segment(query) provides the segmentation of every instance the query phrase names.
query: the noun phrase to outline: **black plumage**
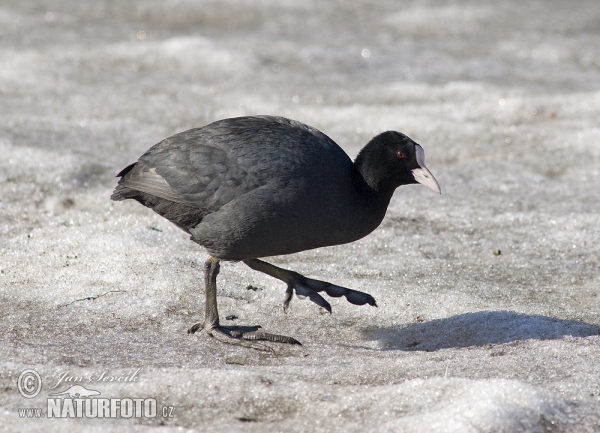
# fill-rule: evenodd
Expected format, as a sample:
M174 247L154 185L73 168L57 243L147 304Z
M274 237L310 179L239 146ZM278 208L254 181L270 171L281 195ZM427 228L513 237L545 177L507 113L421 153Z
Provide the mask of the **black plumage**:
M193 241L205 247L211 256L206 265L207 312L204 324L197 325L226 341L261 348L248 340L265 340L294 343L295 339L260 332L253 328L219 326L215 295L212 301L220 260L243 261L251 267L285 281L289 285L284 306L289 303L293 292L309 298L330 311L330 306L317 292L323 291L331 296L345 296L351 303L375 305L375 300L367 294L316 280L276 267L257 258L288 254L319 247L348 243L366 236L381 223L395 188L401 185L419 182L438 192L440 187L425 166L422 148L405 135L392 131L385 132L372 139L361 151L354 164L338 145L320 131L296 121L273 116L253 116L220 120L201 128L188 130L163 140L118 174L121 179L111 198L115 200L133 199L150 208L188 233Z

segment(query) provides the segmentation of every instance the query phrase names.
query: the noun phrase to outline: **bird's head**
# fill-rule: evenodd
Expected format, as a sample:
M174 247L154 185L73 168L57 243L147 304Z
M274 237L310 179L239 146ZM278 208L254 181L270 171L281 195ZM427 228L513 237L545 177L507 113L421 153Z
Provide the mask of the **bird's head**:
M387 131L373 138L360 152L356 159L355 164L371 188L377 191L394 191L398 186L410 184L419 183L436 192L441 194L441 189L437 181L425 164L424 151L422 147L404 134L394 131Z

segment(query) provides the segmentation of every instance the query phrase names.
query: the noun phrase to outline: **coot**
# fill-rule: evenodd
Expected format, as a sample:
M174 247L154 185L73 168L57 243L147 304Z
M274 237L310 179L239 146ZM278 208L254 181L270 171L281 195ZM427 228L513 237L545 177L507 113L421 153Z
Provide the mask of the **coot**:
M216 280L221 260L242 261L251 268L279 279L288 284L283 309L288 307L294 291L298 296L307 297L331 313L331 306L318 292L334 297L344 296L352 304L377 306L371 295L318 280L266 263L258 258L295 253L305 250L355 241L372 232L382 221L394 190L401 185L420 183L440 194L440 187L424 163L424 150L403 133L388 131L377 135L359 153L354 163L334 141L318 130L294 120L271 116L251 116L226 119L173 135L152 147L134 163L128 166L117 175L120 179L110 199L115 200L134 199L170 221L189 234L191 240L205 247L211 257L205 262L205 321L193 326L188 332L204 329L212 336L222 341L260 349L271 349L256 341L301 344L293 338L259 331L260 326L224 326L219 323L216 295Z

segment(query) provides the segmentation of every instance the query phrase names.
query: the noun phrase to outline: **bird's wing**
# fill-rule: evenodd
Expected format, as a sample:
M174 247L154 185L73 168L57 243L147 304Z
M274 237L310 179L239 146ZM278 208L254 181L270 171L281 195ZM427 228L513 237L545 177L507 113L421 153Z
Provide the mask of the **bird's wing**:
M262 163L255 164L251 158L246 158L246 153L251 152L251 145L246 150L241 144L230 146L231 142L225 138L217 139L204 128L200 128L179 133L160 142L143 155L122 178L119 183L123 187L151 194L164 199L193 206L206 212L215 211L234 199L266 184L271 180Z
M275 192L291 184L303 182L310 175L306 167L311 167L317 172L331 170L328 157L347 159L350 165L350 159L333 141L318 131L305 125L285 119L265 116L225 119L200 128L193 129L171 136L149 149L120 181L120 185L176 202L191 205L207 213L214 212L226 204L259 188Z

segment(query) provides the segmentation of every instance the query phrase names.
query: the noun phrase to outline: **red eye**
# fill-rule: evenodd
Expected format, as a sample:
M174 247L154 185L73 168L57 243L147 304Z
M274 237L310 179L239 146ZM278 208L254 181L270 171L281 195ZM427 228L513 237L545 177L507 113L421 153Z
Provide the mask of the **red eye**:
M403 152L399 151L397 152L397 156L399 159L403 159L407 157L406 156Z

